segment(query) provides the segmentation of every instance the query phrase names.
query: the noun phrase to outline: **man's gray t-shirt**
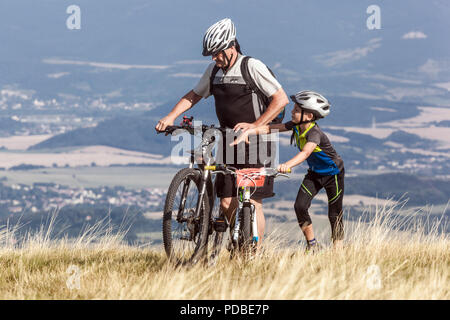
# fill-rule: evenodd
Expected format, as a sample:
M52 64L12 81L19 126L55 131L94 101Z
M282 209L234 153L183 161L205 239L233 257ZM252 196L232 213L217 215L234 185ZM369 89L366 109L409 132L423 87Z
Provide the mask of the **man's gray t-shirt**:
M251 57L248 62L248 67L250 75L261 92L268 97L270 97L283 86L281 85L270 72L265 64L259 60ZM205 98L209 97L211 95L210 84L210 78L216 62L212 62L208 67L193 90L196 94ZM220 68L215 77L220 78L222 82L226 82L226 78L233 78L238 79L242 78L241 69L241 64L242 60L245 56L239 54L235 63L225 75Z
M239 54L234 64L224 73L222 69L218 69L213 79L211 79L215 63L214 62L209 65L198 83L193 90L197 95L207 98L211 95L214 95L215 101L215 111L221 127L233 129L237 123L252 123L258 119L265 110L266 105L248 85L242 75L241 66L244 56ZM224 144L223 155L231 156L227 164L236 163L258 164L270 159L275 155L269 142L265 141L263 137L258 137L257 142L253 143L251 148L245 144L245 152L239 151L239 147L228 147L228 141ZM259 90L268 97L272 96L282 87L271 73L265 64L258 59L248 58L248 69L249 73ZM231 158L236 159L231 162Z

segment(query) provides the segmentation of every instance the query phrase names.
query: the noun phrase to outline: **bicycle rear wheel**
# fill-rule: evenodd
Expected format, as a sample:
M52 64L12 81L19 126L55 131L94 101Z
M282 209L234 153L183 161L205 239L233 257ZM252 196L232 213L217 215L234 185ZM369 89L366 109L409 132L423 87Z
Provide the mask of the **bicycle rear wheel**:
M196 213L197 205L200 197L201 187L201 171L190 168L184 168L177 173L172 181L167 193L164 210L163 221L163 240L166 253L170 260L179 264L196 263L205 251L205 245L208 234L209 216L209 200L206 192L203 198L200 212Z

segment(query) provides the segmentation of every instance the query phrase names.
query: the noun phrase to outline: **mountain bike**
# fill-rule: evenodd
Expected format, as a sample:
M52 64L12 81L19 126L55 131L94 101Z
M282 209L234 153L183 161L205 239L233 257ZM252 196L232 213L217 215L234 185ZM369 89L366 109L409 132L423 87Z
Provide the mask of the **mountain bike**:
M163 242L166 253L169 259L179 265L192 265L207 256L208 238L214 238L212 248L219 248L222 242L223 232L216 232L215 223L220 217L220 206L215 205L215 192L211 170L204 170L205 166L214 164L215 160L212 154L218 134L225 134L227 129L204 125L197 127L192 126L192 118L184 117L182 126L168 126L163 132L174 135L186 132L192 135L201 134L203 139L197 148L189 151L190 155L189 166L178 171L171 182L166 197L163 215Z
M233 248L237 250L246 251L258 241L256 219L254 207L250 202L251 192L249 187L259 187L264 181L264 176L277 176L282 175L272 168L244 169L238 170L234 167L222 165L216 166L212 151L217 140L216 134L226 134L229 129L203 125L196 128L192 126L192 118L184 118L181 126L168 126L163 132L174 135L182 132L187 132L192 135L199 133L203 134L200 145L195 149L190 151L190 158L189 167L181 169L174 177L169 187L165 201L163 217L163 240L165 251L169 259L179 265L192 265L203 259L206 262L216 260L220 252L224 234L229 224L220 209L220 204L215 202L216 194L213 180L216 174L229 174L236 175L240 201L238 211L233 225L234 229L232 241ZM210 249L211 255L207 257Z

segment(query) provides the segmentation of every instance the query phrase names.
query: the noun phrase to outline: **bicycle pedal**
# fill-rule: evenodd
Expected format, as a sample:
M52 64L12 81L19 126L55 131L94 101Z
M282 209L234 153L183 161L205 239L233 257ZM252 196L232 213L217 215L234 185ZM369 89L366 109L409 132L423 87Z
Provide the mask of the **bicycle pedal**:
M228 226L228 225L227 221L223 218L219 218L215 219L213 224L214 226L214 230L217 232L225 232L227 230Z

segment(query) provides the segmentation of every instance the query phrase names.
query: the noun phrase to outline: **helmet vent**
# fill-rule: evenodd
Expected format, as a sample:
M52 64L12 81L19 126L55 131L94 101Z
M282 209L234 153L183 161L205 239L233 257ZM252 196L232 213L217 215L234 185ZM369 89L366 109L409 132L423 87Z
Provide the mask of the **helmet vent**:
M221 51L225 49L229 48L229 44L236 38L236 30L233 23L230 19L226 18L217 22L213 25L209 27L205 34L203 38L203 50L202 54L205 56L209 56L213 54Z
M305 90L290 96L293 102L303 110L310 112L314 114L316 119L320 119L326 117L330 112L331 106L327 99L320 94L313 91Z

